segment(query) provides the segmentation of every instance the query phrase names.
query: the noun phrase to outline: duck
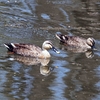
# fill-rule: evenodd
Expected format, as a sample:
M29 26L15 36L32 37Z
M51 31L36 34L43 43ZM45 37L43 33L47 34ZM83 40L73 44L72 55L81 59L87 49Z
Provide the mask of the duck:
M79 48L86 50L90 50L94 48L95 44L95 43L94 39L89 37L89 38L86 39L82 37L76 36L71 36L60 34L56 34L56 36L60 41L60 42L66 46L73 47L73 48L77 48L81 49Z
M42 59L46 58L44 59L48 58L52 57L51 56L49 52L47 51L50 49L51 49L57 53L59 53L59 52L54 46L51 41L47 40L43 42L42 47L41 49L40 47L33 44L29 44L19 43L5 43L4 46L8 49L8 53L9 52L20 55L25 56L33 57L40 58L44 58Z

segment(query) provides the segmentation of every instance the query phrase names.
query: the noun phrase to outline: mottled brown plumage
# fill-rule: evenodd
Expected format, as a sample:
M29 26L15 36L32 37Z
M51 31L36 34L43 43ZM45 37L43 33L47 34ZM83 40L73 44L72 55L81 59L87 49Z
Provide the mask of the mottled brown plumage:
M95 42L93 38L90 38L86 39L81 37L75 36L69 36L60 34L56 34L56 36L60 41L61 42L65 45L67 46L71 46L77 48L91 49L93 49L93 48L95 44Z
M45 41L42 46L42 48L39 47L35 45L28 44L16 43L4 44L5 46L8 50L8 51L13 52L16 54L23 55L24 56L28 56L40 58L50 58L51 57L48 51L46 50L51 49L52 49L57 53L59 53L56 48L55 48L51 42L52 41Z

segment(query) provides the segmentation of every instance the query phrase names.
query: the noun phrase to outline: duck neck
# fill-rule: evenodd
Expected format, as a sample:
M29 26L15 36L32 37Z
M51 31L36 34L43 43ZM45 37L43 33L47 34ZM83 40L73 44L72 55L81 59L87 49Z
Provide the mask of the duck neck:
M42 54L44 58L50 58L51 57L49 52L45 49L43 49Z

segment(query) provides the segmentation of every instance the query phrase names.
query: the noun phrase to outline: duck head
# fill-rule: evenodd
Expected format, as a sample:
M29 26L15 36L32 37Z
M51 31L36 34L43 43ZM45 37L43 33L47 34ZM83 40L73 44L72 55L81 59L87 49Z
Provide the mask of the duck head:
M95 43L94 39L93 38L89 38L87 39L87 43L92 49L94 47Z
M45 41L42 46L42 47L43 50L47 50L52 49L54 52L59 53L60 53L53 45L51 41Z

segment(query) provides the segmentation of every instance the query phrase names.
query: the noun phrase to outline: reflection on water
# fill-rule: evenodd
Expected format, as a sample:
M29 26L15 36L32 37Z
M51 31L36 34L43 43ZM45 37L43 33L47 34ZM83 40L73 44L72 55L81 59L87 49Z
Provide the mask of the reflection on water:
M81 9L83 11L78 11L74 10L73 13L75 17L76 22L78 25L76 33L77 32L76 34L82 33L80 34L84 35L89 35L93 36L93 34L97 34L100 30L99 25L100 25L99 14L100 16L98 8L99 10L100 8L100 7L97 0L97 2L96 2L89 0L86 2L83 1L82 3L83 5Z
M49 66L48 65L50 61L50 59L42 59L30 57L27 57L18 55L14 55L13 58L9 58L12 60L16 60L25 64L26 65L40 65L40 73L43 75L48 76L51 72L51 70L52 72L54 68L52 66L52 68Z
M63 80L63 79L66 75L67 78L67 74L70 70L68 68L64 68L64 66L65 66L69 63L63 60L58 60L56 61L55 61L54 65L58 64L58 65L60 68L56 71L55 75L56 77L53 81L53 82L49 88L50 88L50 89L53 93L53 94L50 99L52 100L56 99L55 98L59 100L59 99L66 100L65 95L64 97L64 92L67 87L67 86ZM59 62L60 62L60 63L59 64ZM60 70L60 71L59 72L59 70Z
M0 98L3 100L57 100L75 100L85 99L88 100L99 100L100 98L100 59L100 34L99 36L100 30L100 1L96 0L39 0L0 0ZM50 51L51 55L52 55L51 59L47 60L43 60L23 57L19 56L10 56L6 53L6 49L2 45L3 43L16 42L29 43L33 43L40 46L44 41L48 39L52 41L57 48L59 48L61 53L58 55ZM63 34L81 36L86 38L93 37L96 41L96 45L97 51L81 52L84 50L79 49L77 50L69 48L60 47L58 41L55 36L57 32Z
M7 66L9 66L8 70L9 70L7 74L6 73L6 77L5 74L0 74L2 75L1 78L3 79L4 77L5 81L3 82L3 80L2 80L1 84L1 87L3 83L5 83L6 84L5 87L7 87L2 90L5 91L5 92L9 90L9 92L7 92L8 96L12 96L17 99L28 99L28 96L32 95L30 94L38 90L39 88L39 91L43 91L41 90L44 86L43 85L44 80L45 82L45 77L41 76L43 75L46 76L50 75L50 74L54 69L53 65L51 68L50 65L47 63L49 63L49 59L37 59L37 60L34 58L24 57L16 55L14 56L13 54L13 61L12 58L8 58L10 59L7 58L9 57L5 58L9 60L7 61L9 65ZM38 98L34 96L37 94L35 92L33 98ZM41 86L41 88L36 87L38 86L37 85ZM39 97L39 99L42 95L42 94ZM38 88L36 89L36 90L33 88ZM5 80L9 80L10 81L7 81ZM35 80L36 82L36 83L34 82ZM42 64L41 62L42 60ZM2 72L4 73L4 71ZM7 79L6 78L7 76Z

